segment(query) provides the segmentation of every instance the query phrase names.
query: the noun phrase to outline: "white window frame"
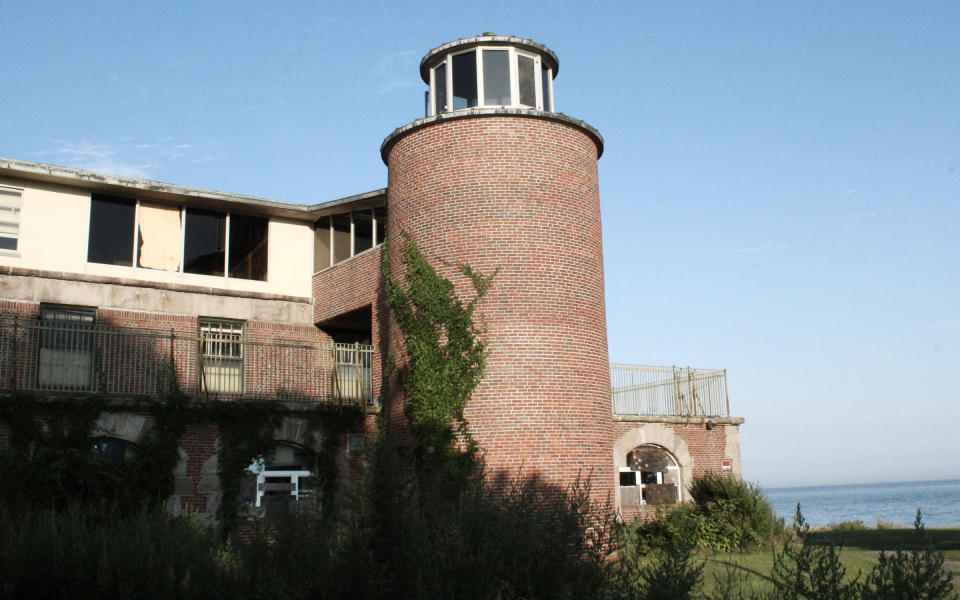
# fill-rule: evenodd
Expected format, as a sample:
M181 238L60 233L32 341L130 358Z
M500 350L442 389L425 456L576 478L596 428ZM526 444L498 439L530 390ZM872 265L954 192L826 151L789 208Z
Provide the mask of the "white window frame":
M549 106L545 106L542 87L542 76L543 64L541 56L531 52L519 50L513 46L479 45L461 51L448 53L443 59L430 68L429 116L436 116L436 95L437 85L435 71L440 65L445 65L445 85L447 104L441 108L441 112L453 112L466 109L453 109L453 68L452 61L454 56L471 52L475 52L476 72L477 106L467 108L489 108L503 106L514 108L530 108L552 112L554 104L553 85L553 68L547 68L549 87ZM489 105L485 103L485 94L483 78L483 61L482 54L484 50L505 50L509 52L508 64L509 68L511 105ZM536 102L534 107L519 103L519 74L518 59L520 55L534 59L534 73Z
M199 346L201 362L199 372L201 392L219 394L242 394L245 389L245 322L227 319L200 317L197 321L200 335ZM218 379L212 382L207 379L207 359L213 363L209 365L217 374ZM227 367L236 369L237 373L228 375L234 379L224 379L220 371L226 372ZM231 381L239 382L231 384Z
M23 190L19 188L0 186L0 209L4 209L0 216L0 225L16 229L16 233L0 233L0 237L15 240L15 248L11 249L0 249L0 254L10 256L19 256L20 246L21 228L23 204ZM9 210L9 217L7 214Z

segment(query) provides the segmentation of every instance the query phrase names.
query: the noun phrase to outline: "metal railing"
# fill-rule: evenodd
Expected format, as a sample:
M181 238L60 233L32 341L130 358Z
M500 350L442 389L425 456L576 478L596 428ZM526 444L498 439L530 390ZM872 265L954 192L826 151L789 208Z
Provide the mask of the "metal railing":
M729 417L729 403L725 370L696 369L687 367L635 365L610 363L613 411L615 415L702 417Z
M53 322L23 319L0 321L0 391L93 392L110 395L156 397L177 387L186 394L197 397L233 399L238 398L365 405L373 402L373 346L357 344L327 344L304 341L271 341L248 339L241 335L136 329L81 322Z

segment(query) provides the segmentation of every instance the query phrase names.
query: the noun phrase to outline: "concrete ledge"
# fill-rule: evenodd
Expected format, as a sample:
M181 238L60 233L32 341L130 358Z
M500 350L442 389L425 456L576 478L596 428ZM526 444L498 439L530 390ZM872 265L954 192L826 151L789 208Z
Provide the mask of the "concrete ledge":
M223 296L311 304L313 299L309 297L293 296L201 286L168 282L157 282L145 280L65 272L48 271L9 266L0 266L0 275L19 277L26 277L99 284L105 284L152 289L175 292L196 293L207 295Z
M412 132L441 122L469 118L510 117L532 118L558 122L580 130L593 140L597 148L597 159L603 154L604 141L599 131L585 122L563 114L532 109L505 107L496 108L474 108L442 113L437 115L416 120L396 129L386 137L381 146L381 155L383 162L389 166L388 159L389 153L395 143L402 137Z
M719 425L740 425L744 423L746 419L739 417L691 417L675 416L613 415L613 422L655 423L705 425L709 422Z

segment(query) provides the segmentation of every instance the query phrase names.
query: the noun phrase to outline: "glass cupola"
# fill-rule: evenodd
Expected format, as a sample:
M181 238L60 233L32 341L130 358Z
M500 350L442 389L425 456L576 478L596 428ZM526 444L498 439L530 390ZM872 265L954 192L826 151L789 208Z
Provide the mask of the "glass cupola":
M421 61L420 69L422 78L430 88L426 96L426 116L434 116L441 113L474 108L495 108L500 107L527 108L554 112L553 80L559 68L557 56L547 47L527 39L497 35L488 31L480 36L459 39L431 50Z

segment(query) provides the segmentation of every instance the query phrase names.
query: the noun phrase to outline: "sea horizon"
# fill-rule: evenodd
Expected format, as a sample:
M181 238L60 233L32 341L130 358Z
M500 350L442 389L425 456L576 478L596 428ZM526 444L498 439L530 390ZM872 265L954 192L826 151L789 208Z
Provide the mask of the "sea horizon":
M897 481L882 481L858 483L839 483L821 484L789 485L785 486L781 485L774 486L770 486L759 484L764 491L771 490L787 490L813 488L848 487L888 485L912 485L960 482L960 477L956 478L921 480Z
M822 527L847 521L862 521L865 525L873 527L879 524L912 527L917 510L921 510L923 524L927 527L960 527L960 479L798 486L773 488L761 486L776 513L789 524L792 520L798 503L807 523L814 527Z

